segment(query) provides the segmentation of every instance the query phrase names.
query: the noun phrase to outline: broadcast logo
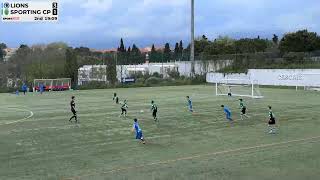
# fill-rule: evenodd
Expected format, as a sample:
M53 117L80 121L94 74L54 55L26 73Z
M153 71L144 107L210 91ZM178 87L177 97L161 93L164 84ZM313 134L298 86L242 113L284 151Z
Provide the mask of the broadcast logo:
M6 2L7 3L2 3L1 6L1 15L7 15L5 16L9 15L9 10L10 4Z

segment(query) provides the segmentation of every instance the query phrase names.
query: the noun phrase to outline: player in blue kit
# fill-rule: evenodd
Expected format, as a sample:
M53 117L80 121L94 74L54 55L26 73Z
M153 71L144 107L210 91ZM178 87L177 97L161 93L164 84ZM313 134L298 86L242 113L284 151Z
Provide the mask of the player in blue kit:
M45 90L45 85L41 83L39 88L40 92L40 94L44 94L43 93Z
M230 121L234 121L233 120L231 117L231 112L229 108L227 106L221 105L222 109L223 107L224 112L226 115L226 119Z
M192 112L193 112L193 109L192 102L189 96L186 96L188 104L189 111Z
M139 125L138 122L138 121L135 117L133 126L132 131L135 131L136 135L136 139L137 139L141 140L144 145L145 143L145 141L143 135L142 130Z
M28 89L27 85L24 83L23 83L22 87L22 91L25 96Z

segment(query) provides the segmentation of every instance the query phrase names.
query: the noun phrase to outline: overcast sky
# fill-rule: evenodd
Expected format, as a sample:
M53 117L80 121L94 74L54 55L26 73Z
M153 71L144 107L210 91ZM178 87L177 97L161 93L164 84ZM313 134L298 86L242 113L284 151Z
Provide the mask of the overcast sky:
M166 42L173 43L180 40L188 41L190 34L190 0L60 0L59 23L4 23L0 22L0 41L5 43L12 47L16 47L20 44L40 44L58 41L62 41L67 43L72 46L85 46L93 48L103 49L117 47L119 43L119 39L123 37L127 46L131 45L134 42L140 47L150 46L153 42L158 45L162 45ZM262 37L271 37L273 33L281 35L286 32L290 32L303 28L320 33L320 0L210 0L195 0L196 26L196 37L205 34L212 40L219 35L226 35L237 38L244 37L254 37L258 35Z

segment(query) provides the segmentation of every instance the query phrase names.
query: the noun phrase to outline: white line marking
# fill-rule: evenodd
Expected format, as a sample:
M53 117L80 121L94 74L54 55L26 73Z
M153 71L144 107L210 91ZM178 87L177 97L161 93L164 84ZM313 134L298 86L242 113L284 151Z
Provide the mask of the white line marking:
M315 140L320 139L320 136L314 136L316 137L311 137L302 139L298 139L294 140L280 142L267 144L263 144L255 146L247 147L232 149L221 151L213 152L204 154L200 154L196 155L183 157L169 160L159 161L142 165L138 166L129 166L125 167L115 168L111 170L102 172L94 172L77 176L66 178L62 178L63 180L70 179L70 180L81 179L81 178L99 174L107 174L122 171L133 169L138 169L155 165L164 164L168 164L173 163L184 160L190 160L207 156L215 156L225 154L233 153L241 151L252 150L265 148L277 146L284 145L292 143L299 143L301 142Z
M0 123L0 127L2 125L7 125L16 123L23 122L31 118L32 116L33 118L34 113L31 111L26 109L22 109L13 107L8 107L8 109L14 109L22 111L26 111L29 112L29 116L25 117L25 118L13 121L2 123Z

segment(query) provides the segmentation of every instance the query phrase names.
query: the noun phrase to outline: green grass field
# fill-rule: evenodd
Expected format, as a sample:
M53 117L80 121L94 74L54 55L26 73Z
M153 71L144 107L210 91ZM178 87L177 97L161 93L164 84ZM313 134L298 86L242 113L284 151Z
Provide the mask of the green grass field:
M0 94L0 180L22 180L107 180L112 179L127 180L169 180L173 179L186 180L202 180L206 179L215 180L277 180L314 180L320 178L320 121L319 117L320 107L320 93L279 89L261 89L265 99L245 99L251 118L240 122L237 98L218 97L214 96L214 86L182 86L175 87L134 88L128 89L79 91L44 93L44 95L32 94L25 96L17 96L9 94ZM272 105L275 114L278 120L278 133L273 135L267 134L268 105ZM112 97L115 90L119 95L121 100L128 98L129 109L127 118L119 118L120 106L113 103ZM135 135L130 131L135 117L139 118L147 143L144 145L134 139ZM76 95L76 100L80 124L69 123L70 112L69 104L71 95ZM152 98L158 104L160 124L156 124L152 119L150 110L150 102ZM225 104L232 108L235 123L231 124L226 121L220 105ZM185 95L191 95L195 111L193 115L187 111Z

